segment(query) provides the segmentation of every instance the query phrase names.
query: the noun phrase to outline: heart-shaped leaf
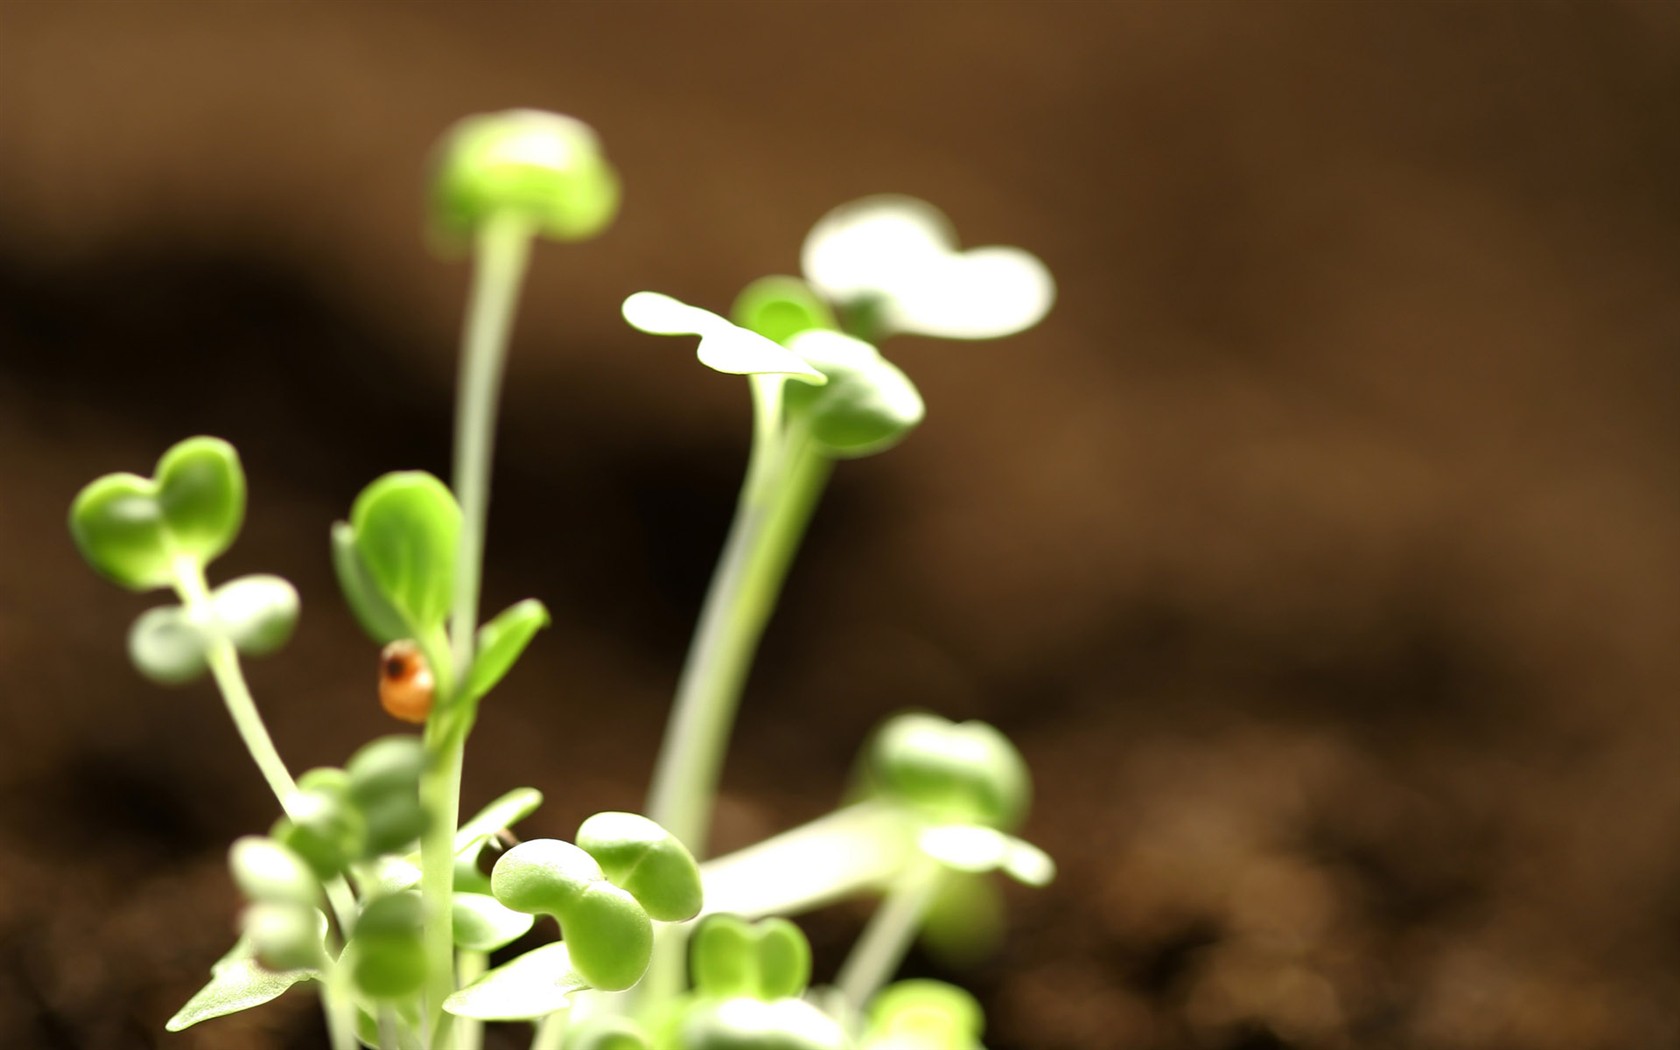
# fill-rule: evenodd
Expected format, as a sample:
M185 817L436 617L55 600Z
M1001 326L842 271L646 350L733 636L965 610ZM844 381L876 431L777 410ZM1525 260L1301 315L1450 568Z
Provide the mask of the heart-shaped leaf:
M476 700L490 691L509 671L537 632L551 623L551 618L545 606L535 599L526 599L505 610L478 630L476 652L465 689L466 699Z
M616 173L605 161L592 128L572 118L537 110L521 109L468 117L451 128L438 149L433 191L436 216L447 233L464 234L478 227L494 215L515 215L529 222L539 233L561 240L578 240L596 235L610 223L618 208L620 190Z
M519 912L554 915L570 948L571 964L592 987L610 991L626 989L638 981L647 968L652 946L652 923L647 913L632 895L607 880L598 863L588 853L573 845L548 838L524 842L500 856L491 874L492 892L501 903Z
M878 731L867 750L867 773L877 790L910 804L933 819L943 823L978 824L1002 828L1014 826L1025 814L1030 797L1030 776L1024 761L1009 740L989 724L973 721L958 724L933 715L913 713L893 717Z
M478 980L449 996L443 1004L444 1010L453 1015L472 1019L523 1021L534 1020L566 1007L574 994L591 986L572 966L568 944L554 943L537 948L485 973Z
M751 923L734 915L710 915L700 923L691 940L691 965L697 990L704 996L719 999L750 997L767 1001L798 996L805 988L810 976L811 954L808 940L797 926L785 919L773 918Z
M174 558L187 556L203 566L227 549L239 531L245 508L245 480L237 454L229 443L210 437L194 437L173 446L158 462L154 479L126 473L105 475L84 488L72 504L69 521L73 538L85 559L99 572L127 589L144 590L170 585L174 577Z
M919 392L907 376L869 344L837 332L813 328L790 337L788 346L830 379L824 387L788 385L784 391L784 412L790 420L802 421L812 435L832 456L852 458L870 455L891 447L922 421L925 411Z
M699 867L691 853L678 839L654 821L640 815L620 812L603 812L589 817L579 828L575 842L598 862L607 878L634 896L652 918L667 922L685 921L699 913L703 901Z
M854 308L862 306L886 332L911 332L948 338L979 339L1010 335L1036 324L1047 312L1055 298L1055 285L1046 267L1031 254L1013 247L987 247L958 252L954 231L944 215L926 202L896 194L865 198L832 210L810 231L802 251L802 269L813 286L832 301Z
M241 938L232 949L212 966L212 979L164 1024L167 1031L177 1032L204 1021L242 1011L272 1001L300 981L319 979L321 973L312 969L301 969L284 972L275 972L262 968L255 960L256 949L247 938Z
M136 619L128 635L128 650L132 662L141 673L153 681L165 685L181 684L195 679L205 671L209 639L180 606L170 605L149 610Z
M719 372L747 375L768 374L786 375L819 385L827 381L822 373L771 339L735 324L713 313L659 293L646 291L633 294L624 301L622 311L625 320L633 327L651 334L701 336L696 355L703 364Z
M350 522L355 550L377 594L404 620L410 638L435 633L447 617L452 599L461 514L453 495L441 481L426 472L413 471L386 474L365 488L353 505Z
M278 650L289 640L296 625L299 611L299 599L296 591L289 582L278 576L258 574L241 577L220 586L211 594L211 613L217 625L242 653L253 656L264 655Z

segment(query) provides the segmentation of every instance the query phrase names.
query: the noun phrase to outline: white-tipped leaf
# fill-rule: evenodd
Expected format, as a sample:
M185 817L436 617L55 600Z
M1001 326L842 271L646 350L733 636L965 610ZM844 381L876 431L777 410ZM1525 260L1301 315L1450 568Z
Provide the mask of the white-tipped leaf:
M802 266L808 281L830 300L844 304L874 299L884 329L958 339L996 338L1022 331L1041 320L1055 300L1055 284L1043 262L1020 248L992 246L960 251L950 221L937 209L923 201L899 195L879 195L835 208L815 225L802 248Z
M772 340L739 326L716 314L659 293L644 291L629 296L622 305L623 316L631 326L650 334L669 335L696 335L701 337L696 356L706 366L722 373L744 375L786 375L819 385L826 382L826 377L794 353Z

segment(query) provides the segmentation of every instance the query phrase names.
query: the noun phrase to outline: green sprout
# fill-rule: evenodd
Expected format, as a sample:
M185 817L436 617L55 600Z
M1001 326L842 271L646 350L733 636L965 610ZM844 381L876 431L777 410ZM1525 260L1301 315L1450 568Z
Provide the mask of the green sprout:
M923 423L926 405L912 380L879 349L893 333L989 339L1026 329L1046 313L1055 291L1043 264L1016 248L958 249L947 219L926 203L903 197L866 198L823 217L803 245L803 277L769 276L747 284L726 316L647 290L623 300L622 317L642 333L693 338L703 366L748 380L754 437L738 504L683 670L648 794L646 813L596 812L572 837L515 840L510 828L539 810L541 794L516 787L462 822L459 797L466 746L484 703L551 619L542 602L528 598L481 622L479 603L499 386L532 239L577 241L602 233L619 207L619 181L590 128L566 116L517 110L467 118L446 134L432 162L430 227L441 247L467 251L474 262L463 333L451 479L398 470L373 480L329 532L331 560L347 605L380 653L382 706L421 731L376 738L344 761L293 777L268 736L240 661L280 651L297 625L299 596L285 579L257 574L209 585L208 567L235 542L245 514L246 479L234 448L215 437L192 437L167 450L150 477L119 473L96 479L72 503L69 531L97 573L132 591L172 590L175 600L142 613L128 635L128 653L143 676L171 686L209 675L280 811L268 834L241 837L229 852L230 875L245 901L237 944L211 967L211 979L165 1026L174 1031L263 1004L300 984L318 985L333 1050L479 1050L487 1023L529 1024L535 1050L977 1050L984 1019L971 996L935 981L890 983L913 939L947 925L978 927L996 905L981 881L995 871L1036 887L1054 877L1052 861L1014 833L1027 818L1031 780L1021 755L997 728L915 712L890 719L865 746L851 800L823 817L723 857L706 859L706 837L730 735L758 647L805 529L837 464L889 451ZM789 917L847 897L882 897L831 987L811 988L811 945Z

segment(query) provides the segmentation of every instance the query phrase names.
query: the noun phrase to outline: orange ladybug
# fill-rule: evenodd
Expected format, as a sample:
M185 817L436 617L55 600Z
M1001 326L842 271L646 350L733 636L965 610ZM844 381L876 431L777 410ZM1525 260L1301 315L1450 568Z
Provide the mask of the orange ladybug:
M434 678L418 646L412 640L399 640L388 644L381 653L379 691L381 705L388 714L404 722L423 725L426 721L434 701Z

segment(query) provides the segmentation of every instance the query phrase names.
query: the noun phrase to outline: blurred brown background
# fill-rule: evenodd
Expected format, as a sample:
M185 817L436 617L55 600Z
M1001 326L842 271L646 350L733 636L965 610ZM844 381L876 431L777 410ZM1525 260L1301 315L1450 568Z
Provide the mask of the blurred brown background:
M918 953L911 970L961 980L986 1000L993 1050L1348 1048L1647 1050L1680 1045L1680 368L1680 18L1665 4L398 4L11 3L0 6L0 1039L5 1047L306 1047L321 1040L309 994L168 1038L160 1028L231 939L235 910L223 849L276 812L207 685L163 692L137 679L123 653L126 624L154 600L118 592L80 566L62 526L70 497L98 472L145 468L180 436L216 432L243 451L253 490L247 531L217 572L281 571L304 592L305 617L291 649L248 670L293 769L334 762L391 725L374 703L374 654L341 610L326 558L326 530L365 481L390 468L443 470L465 267L430 256L420 233L422 163L439 132L462 114L517 105L556 108L594 123L626 182L624 213L602 241L539 249L510 367L486 604L540 596L557 622L486 710L468 765L467 805L524 782L550 796L526 834L568 835L589 811L637 807L684 644L738 483L748 427L745 392L618 320L621 296L648 287L721 309L754 276L794 270L803 233L831 205L882 189L922 195L947 209L967 242L1027 246L1059 275L1061 301L1040 329L994 344L889 343L926 394L931 418L899 451L841 468L766 644L728 768L719 844L739 844L826 810L871 724L904 705L994 721L1019 741L1038 775L1030 835L1064 864L1046 893L1013 893L1002 954L967 971ZM810 926L830 971L863 912L839 908Z

